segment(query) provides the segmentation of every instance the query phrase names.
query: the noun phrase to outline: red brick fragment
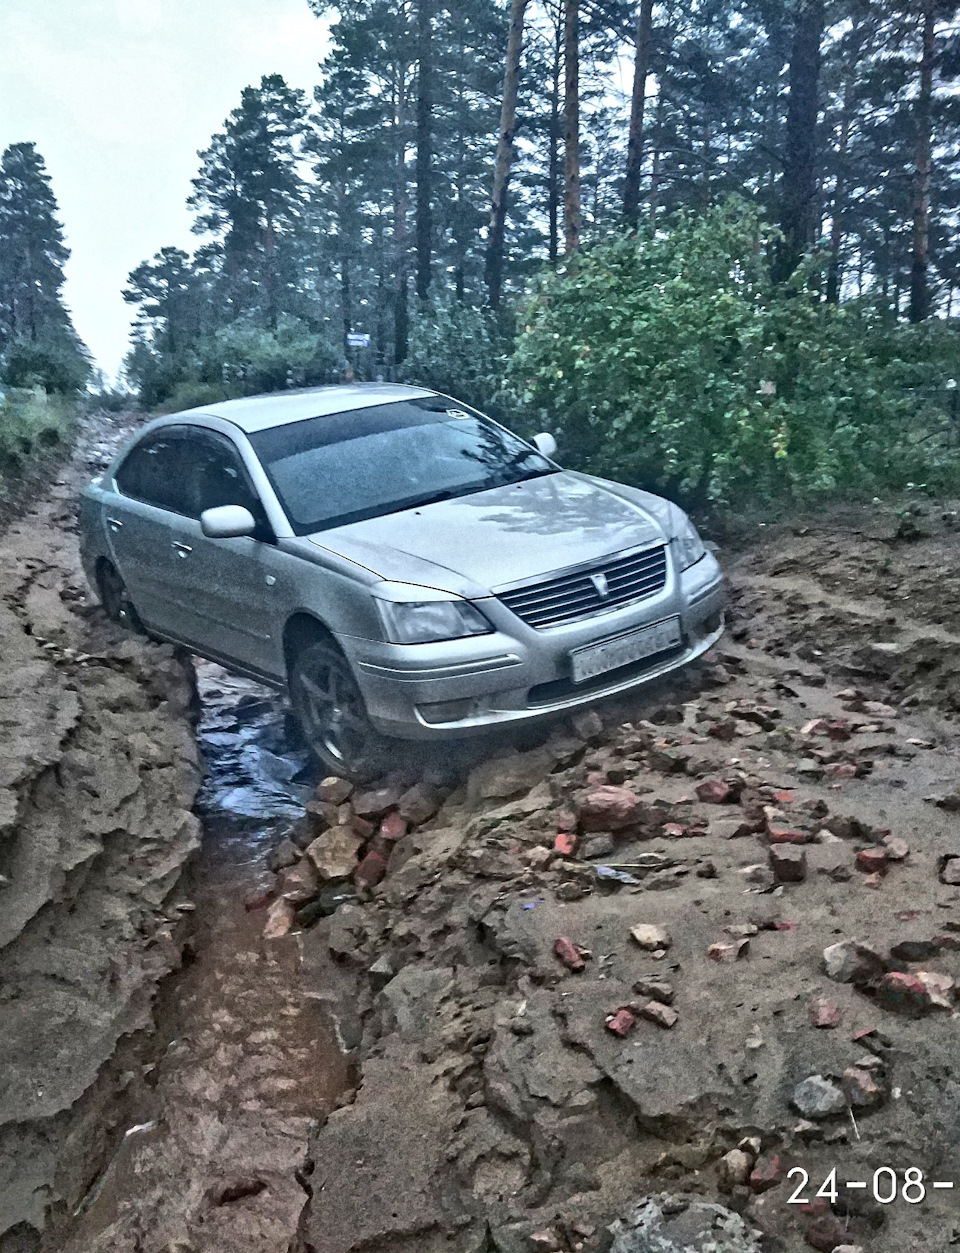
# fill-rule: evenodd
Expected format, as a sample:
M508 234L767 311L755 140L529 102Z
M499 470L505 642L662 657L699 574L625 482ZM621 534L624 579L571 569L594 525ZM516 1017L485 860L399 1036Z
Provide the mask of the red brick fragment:
M391 812L384 817L380 824L379 834L384 840L394 841L406 835L408 830L408 823L398 812Z
M823 997L815 997L808 1005L808 1014L811 1025L823 1029L832 1029L839 1025L841 1014L840 1007Z
M554 952L566 968L574 972L582 971L586 965L578 949L570 940L564 937L558 937L554 944Z
M636 1023L636 1018L629 1008L623 1007L616 1011L606 1019L606 1026L609 1031L622 1038L627 1036L632 1030Z
M735 787L723 780L714 779L701 782L696 788L697 797L704 803L717 804L731 803L736 800L737 791Z
M382 880L387 866L386 859L379 853L371 850L359 863L354 873L354 881L357 885L365 887L373 887Z
M888 865L888 855L884 849L877 847L871 847L858 851L855 860L856 868L864 874L882 874L886 872Z
M780 1156L772 1152L762 1155L757 1161L749 1177L749 1186L754 1193L762 1193L778 1185L782 1176L782 1168Z
M771 825L768 825L768 837L771 844L807 844L815 841L813 833Z
M553 844L554 850L564 856L572 856L577 846L577 838L574 834L567 832L560 832L555 838Z

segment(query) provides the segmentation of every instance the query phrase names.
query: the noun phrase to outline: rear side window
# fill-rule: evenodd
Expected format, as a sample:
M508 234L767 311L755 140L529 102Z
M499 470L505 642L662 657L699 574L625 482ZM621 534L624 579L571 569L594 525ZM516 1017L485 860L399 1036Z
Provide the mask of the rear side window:
M123 494L165 510L187 515L191 514L193 477L185 442L174 434L164 432L147 439L134 447L122 463L116 475L117 484Z

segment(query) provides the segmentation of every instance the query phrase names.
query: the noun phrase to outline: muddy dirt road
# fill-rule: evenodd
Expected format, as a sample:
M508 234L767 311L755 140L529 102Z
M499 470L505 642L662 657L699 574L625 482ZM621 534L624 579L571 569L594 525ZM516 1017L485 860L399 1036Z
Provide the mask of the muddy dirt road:
M956 1070L960 965L960 560L956 514L949 508L845 510L765 531L721 553L732 576L731 632L713 658L631 699L545 729L537 743L434 756L427 770L404 767L369 789L316 783L275 699L206 665L195 672L171 652L108 628L83 592L72 528L75 484L107 450L88 447L43 507L0 539L9 577L0 607L0 904L0 1253L532 1253L749 1253L858 1247L869 1253L939 1253L960 1239L960 1086ZM800 1167L810 1175L801 1206L788 1204ZM903 1191L908 1167L923 1171L924 1188ZM836 1166L838 1188L814 1195Z

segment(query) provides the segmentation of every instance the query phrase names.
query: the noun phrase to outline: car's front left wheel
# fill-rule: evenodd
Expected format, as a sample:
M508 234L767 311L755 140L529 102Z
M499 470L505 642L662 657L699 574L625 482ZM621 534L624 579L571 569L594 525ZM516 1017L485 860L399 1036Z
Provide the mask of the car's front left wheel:
M97 588L102 606L109 619L141 634L145 633L144 628L130 597L123 578L110 561L102 560L98 569Z
M388 769L392 744L375 729L370 721L362 694L345 657L334 645L321 641L308 644L297 653L290 668L289 687L292 704L308 742L325 768L342 777L362 782Z

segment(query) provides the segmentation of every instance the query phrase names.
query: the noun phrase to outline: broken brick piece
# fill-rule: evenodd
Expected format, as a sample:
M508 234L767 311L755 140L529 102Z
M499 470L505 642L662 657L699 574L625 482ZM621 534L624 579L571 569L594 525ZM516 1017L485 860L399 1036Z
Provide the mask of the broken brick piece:
M646 1020L654 1023L664 1029L671 1029L677 1021L679 1016L676 1010L656 1000L651 1000L642 1006L639 1012L640 1016Z
M395 811L386 815L380 823L379 834L384 840L395 841L406 835L408 830L408 821Z
M737 789L730 783L722 780L715 779L702 782L696 788L697 797L704 803L716 804L733 803L737 798Z
M627 1036L632 1030L636 1023L636 1018L630 1009L623 1007L616 1011L606 1019L606 1026L609 1031L622 1038Z
M808 1005L808 1014L810 1023L815 1027L823 1029L830 1029L835 1028L839 1025L841 1014L840 1007L823 997L815 997Z
M564 856L572 856L577 846L577 837L573 834L569 832L559 832L555 838L553 844L553 850Z
M554 944L554 951L556 955L567 969L574 972L581 972L585 966L585 962L578 949L570 940L564 937L558 937Z
M885 874L888 864L888 856L886 851L879 847L870 847L857 852L855 860L856 868L864 874Z
M764 1192L778 1185L782 1176L781 1158L773 1152L761 1156L757 1161L749 1177L749 1185L752 1191L759 1194Z
M387 864L385 858L374 850L367 853L358 865L354 873L354 881L357 885L370 888L379 883L385 874Z

